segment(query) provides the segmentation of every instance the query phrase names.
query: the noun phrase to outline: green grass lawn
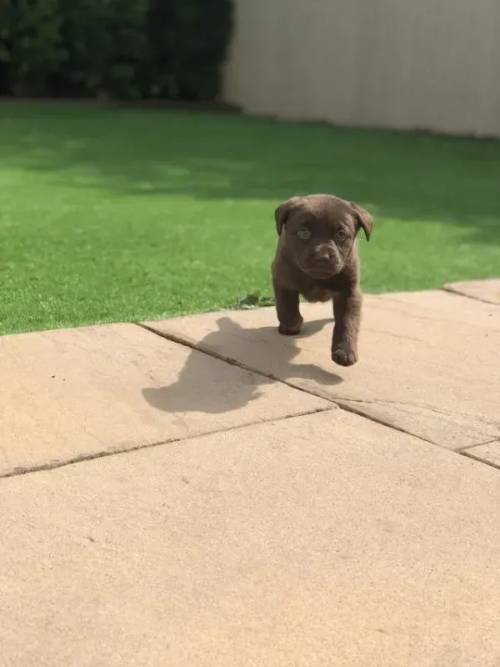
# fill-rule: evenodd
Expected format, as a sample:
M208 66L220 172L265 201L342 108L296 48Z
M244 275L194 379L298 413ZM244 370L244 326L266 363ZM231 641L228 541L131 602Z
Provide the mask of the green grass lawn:
M323 124L297 124L242 117L159 110L114 109L70 104L4 104L0 106L0 333L50 328L96 322L152 318L235 306L240 298L259 289L264 295L270 294L269 267L275 243L274 209L281 200L298 193L331 192L359 202L375 214L376 226L371 243L362 242L364 291L377 292L439 287L447 281L500 275L500 142L333 128Z

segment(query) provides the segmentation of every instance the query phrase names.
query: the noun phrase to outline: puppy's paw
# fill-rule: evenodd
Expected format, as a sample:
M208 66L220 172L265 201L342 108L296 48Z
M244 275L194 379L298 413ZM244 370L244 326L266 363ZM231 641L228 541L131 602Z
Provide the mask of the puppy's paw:
M280 334L290 336L298 335L300 333L303 322L302 317L298 322L292 326L280 323L278 330Z
M350 366L356 363L358 359L357 352L352 347L344 345L340 345L333 348L332 353L332 360L337 364L343 366Z

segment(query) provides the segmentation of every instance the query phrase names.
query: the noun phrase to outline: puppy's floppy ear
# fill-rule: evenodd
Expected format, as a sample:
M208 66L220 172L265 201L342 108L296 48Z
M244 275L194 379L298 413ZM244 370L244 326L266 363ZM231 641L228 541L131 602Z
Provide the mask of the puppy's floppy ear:
M355 217L356 221L356 233L361 228L363 228L366 238L369 241L373 227L373 219L370 213L355 203L351 202L350 201L350 205Z
M276 227L278 235L280 235L288 217L292 211L297 205L301 198L302 197L294 196L282 203L275 211L275 215Z

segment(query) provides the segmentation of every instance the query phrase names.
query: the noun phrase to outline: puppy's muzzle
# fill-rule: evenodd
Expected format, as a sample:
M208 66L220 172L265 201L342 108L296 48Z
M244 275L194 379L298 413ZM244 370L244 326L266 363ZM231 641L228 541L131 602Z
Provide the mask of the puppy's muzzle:
M325 245L318 246L312 251L308 263L307 271L311 276L320 278L332 276L339 272L342 268L342 261L335 247L329 244L323 244Z

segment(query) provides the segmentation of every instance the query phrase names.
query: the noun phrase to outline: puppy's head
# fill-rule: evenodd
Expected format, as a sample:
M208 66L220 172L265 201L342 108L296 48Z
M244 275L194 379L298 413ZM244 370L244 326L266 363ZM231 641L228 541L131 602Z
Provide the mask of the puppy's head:
M369 240L373 224L370 214L355 204L331 195L310 195L302 197L292 197L279 206L275 212L276 225L278 234L283 236L283 244L286 248L288 255L300 269L314 279L326 279L340 273L350 257L357 233L361 227Z

